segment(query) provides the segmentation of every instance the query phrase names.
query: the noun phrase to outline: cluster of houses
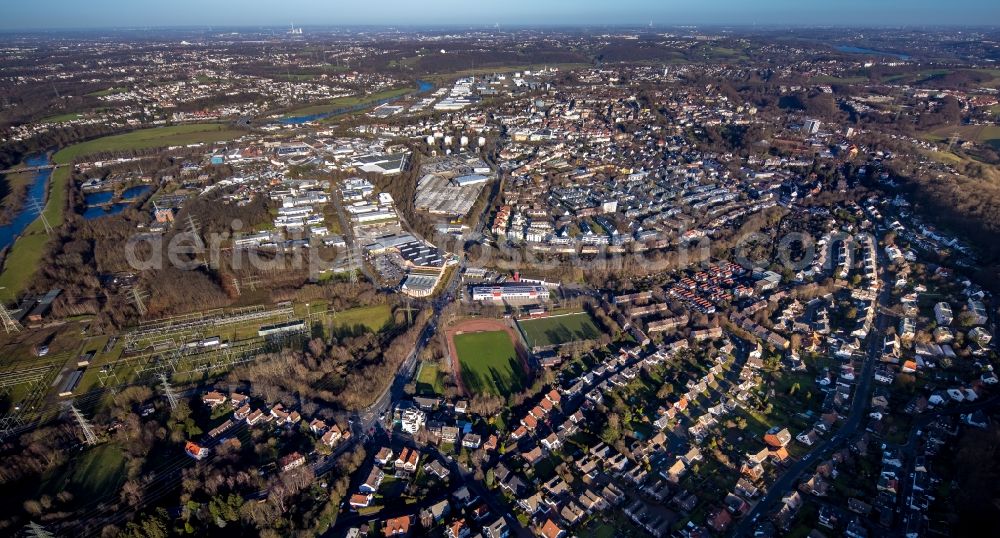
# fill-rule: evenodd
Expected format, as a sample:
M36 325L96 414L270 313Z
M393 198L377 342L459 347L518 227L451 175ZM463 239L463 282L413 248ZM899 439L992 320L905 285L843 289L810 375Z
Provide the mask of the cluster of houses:
M221 392L212 390L202 395L202 402L210 408L214 409L229 402L233 409L232 418L209 433L213 438L236 422L244 422L251 427L263 424L271 424L281 427L294 426L301 422L302 418L298 411L286 409L280 402L268 407L254 409L251 405L249 396L236 392L231 392L228 396ZM311 433L317 436L320 442L327 447L332 448L351 437L351 432L347 429L341 429L336 423L328 424L323 419L315 418L309 423L308 428Z
M506 517L492 513L485 503L470 493L467 487L463 486L452 492L449 496L422 509L417 513L387 518L378 523L383 537L402 537L414 535L426 535L433 532L438 532L446 538L509 538L510 533ZM366 535L363 531L371 529L368 524L348 530L347 537L354 538Z

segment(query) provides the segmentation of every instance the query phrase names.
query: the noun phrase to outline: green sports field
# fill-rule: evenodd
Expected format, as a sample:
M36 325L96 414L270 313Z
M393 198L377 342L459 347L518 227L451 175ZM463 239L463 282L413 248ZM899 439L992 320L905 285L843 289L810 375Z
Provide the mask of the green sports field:
M527 320L518 320L518 324L526 338L527 344L529 348L553 346L583 340L596 339L601 333L588 313L580 313L570 314Z
M508 333L504 331L488 331L455 335L454 341L461 367L462 380L466 389L474 394L488 393L500 396L506 396L522 390L526 381L526 377L516 353L513 343Z

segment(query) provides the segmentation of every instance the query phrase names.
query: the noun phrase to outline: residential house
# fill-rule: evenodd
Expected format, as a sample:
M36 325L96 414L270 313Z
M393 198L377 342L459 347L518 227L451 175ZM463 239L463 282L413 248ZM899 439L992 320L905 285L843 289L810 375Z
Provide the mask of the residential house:
M263 412L264 411L258 409L246 416L246 422L249 426L253 426L261 422L266 422L271 417Z
M551 451L559 449L562 445L562 442L557 435L553 433L548 436L541 441L541 443L547 450Z
M622 490L612 483L608 483L601 491L600 494L605 501L612 506L618 506L625 500L625 496Z
M331 448L344 436L339 429L335 424L334 427L327 431L321 438L321 442L325 445Z
M483 536L486 538L509 538L509 530L507 526L506 521L503 517L498 517L496 520L489 524L483 526Z
M474 502L478 500L478 497L474 496L469 492L468 487L464 485L452 493L452 497L459 506L466 507L470 506Z
M441 441L445 443L449 443L453 444L458 441L459 433L459 428L452 426L443 426L441 429Z
M271 408L269 412L271 416L276 422L276 424L280 425L286 423L290 417L290 413L283 408L282 404L278 403Z
M449 538L467 538L470 534L470 530L464 519L457 519L448 525L446 535Z
M542 489L551 497L557 499L570 493L572 489L568 483L561 477L557 475L542 485Z
M688 467L692 466L694 462L703 460L700 450L696 446L692 446L681 458Z
M525 426L521 425L510 434L510 440L516 441L527 435L527 429Z
M386 520L383 524L382 530L383 536L389 537L406 536L409 532L411 516L406 515Z
M559 513L565 523L571 526L575 525L581 521L586 515L586 511L576 503L572 501L567 501Z
M370 493L365 494L361 493L357 493L352 495L349 501L350 506L355 509L367 508L370 504L374 496Z
M441 402L439 398L434 398L415 396L412 401L422 410L425 411L431 411L435 410L439 406Z
M213 409L216 407L225 403L227 399L225 395L219 392L215 391L211 391L203 395L202 399L203 403Z
M238 408L234 413L234 418L238 420L245 420L250 415L251 409L249 405L245 404Z
M534 465L541 460L543 456L543 452L539 446L534 446L533 448L527 451L522 453L521 455L529 465Z
M462 446L468 448L472 449L476 449L480 447L481 441L481 437L477 434L466 434L462 439Z
M724 533L733 521L731 514L726 509L720 508L708 519L708 525L714 530L719 533Z
M776 449L786 446L790 442L792 437L788 429L778 426L774 426L766 432L763 438L764 442L769 446Z
M310 422L309 427L310 431L315 435L319 435L326 431L328 426L323 420L316 418Z
M613 473L621 473L625 471L629 464L627 457L622 454L616 452L609 456L605 461L606 470Z
M529 496L521 498L517 501L518 506L530 516L532 516L538 512L547 513L550 507L545 501L544 496L541 492L536 492Z
M807 446L811 446L820 440L820 436L815 429L810 429L810 430L802 432L796 436L796 440L803 444Z
M446 479L450 475L450 470L442 464L438 460L434 460L424 466L424 470L442 480Z
M405 446L400 453L399 457L395 461L395 465L396 469L408 472L412 472L416 471L420 456L418 451Z
M608 502L603 497L600 493L588 488L586 488L576 499L577 504L581 506L589 513L606 510L609 506Z
M675 484L677 484L686 472L687 468L684 462L681 458L677 458L671 466L667 469L663 475L666 479Z
M429 529L431 527L435 524L441 521L450 514L451 507L447 500L442 500L421 511L421 522L424 527Z
M563 538L567 532L560 527L551 519L547 519L540 529L540 535L544 538Z
M297 452L294 452L285 456L279 460L279 465L282 471L288 471L304 465L306 461L305 456Z
M383 466L387 464L392 459L394 454L393 450L389 447L382 447L376 455L374 461Z
M528 487L521 478L501 464L496 467L495 472L495 476L501 488L505 490L510 495L516 498L521 497Z
M731 513L738 516L745 514L746 512L750 510L750 506L748 502L736 494L731 493L726 496L724 503L726 508Z
M764 467L758 462L747 461L743 464L740 471L742 475L754 481L760 480L764 475Z
M382 470L377 467L373 467L369 473L364 483L359 488L362 493L376 493L384 478L384 474Z

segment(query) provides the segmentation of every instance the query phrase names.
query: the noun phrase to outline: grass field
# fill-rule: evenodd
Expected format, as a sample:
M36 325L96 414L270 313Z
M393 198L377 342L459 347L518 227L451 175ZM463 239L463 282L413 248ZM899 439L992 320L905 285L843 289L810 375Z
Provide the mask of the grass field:
M311 80L315 79L318 75L310 74L279 74L272 77L273 79L278 80L285 80L300 81Z
M963 139L986 143L992 140L1000 139L1000 126L996 125L965 125L961 126L953 126L936 129L926 134L925 138L939 142L946 142L952 134L957 132L959 137Z
M124 134L105 137L69 146L55 153L52 159L54 163L65 165L82 156L100 152L144 149L233 139L245 133L217 124L191 124L139 130ZM0 300L8 301L18 296L29 284L44 254L48 239L41 219L36 219L15 242L8 254L0 280ZM43 212L51 226L57 227L63 224L67 193L67 186L71 173L69 165L53 170L50 180L48 197Z
M415 91L416 88L408 87L403 87L384 91L372 94L351 96L336 98L321 104L312 105L294 109L287 112L284 117L294 117L328 113L342 108L362 105L368 103L373 103L385 99L389 99L403 95L410 92Z
M416 390L418 394L427 396L444 394L444 386L441 372L437 364L432 362L423 362L416 381Z
M361 325L374 332L378 332L387 326L392 320L392 316L390 304L379 305L360 307L337 312L333 319L333 326L340 328L351 328Z
M111 95L124 92L126 90L123 88L110 88L103 90L97 91L86 94L89 96L99 97Z
M570 342L582 340L596 339L601 333L588 313L577 313L529 320L519 320L518 324L526 338L529 348L560 345Z
M865 76L860 76L840 77L828 75L821 75L812 77L812 82L819 84L858 84L866 82L870 79Z
M77 458L58 475L43 480L41 484L43 490L50 495L65 490L72 492L77 498L88 499L100 498L115 492L124 480L124 464L123 453L117 445L111 444L105 444L89 449Z
M473 393L489 393L501 396L505 396L522 390L527 380L508 333L504 331L489 331L483 332L460 334L453 337L461 368L462 379L466 388Z
M29 284L45 252L45 248L48 241L48 236L44 234L21 235L13 245L5 261L4 269L0 276L0 300L7 302L15 299Z
M38 121L44 122L55 123L69 121L81 118L81 114L77 113L66 113L64 114L54 115L43 118Z
M133 150L229 140L244 135L244 131L228 128L222 124L203 123L180 125L138 130L123 134L104 137L73 145L61 150L54 155L53 159L56 164L68 164L78 157L99 152Z

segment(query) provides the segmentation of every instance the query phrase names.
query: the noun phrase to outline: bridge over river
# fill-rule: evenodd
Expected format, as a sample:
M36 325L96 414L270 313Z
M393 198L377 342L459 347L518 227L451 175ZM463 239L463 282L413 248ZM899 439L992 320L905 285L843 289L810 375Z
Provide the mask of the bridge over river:
M10 169L0 170L0 175L19 173L32 172L55 169L64 166L69 166L65 164L45 164L47 165L42 165Z

